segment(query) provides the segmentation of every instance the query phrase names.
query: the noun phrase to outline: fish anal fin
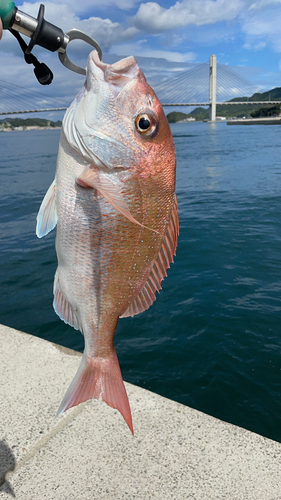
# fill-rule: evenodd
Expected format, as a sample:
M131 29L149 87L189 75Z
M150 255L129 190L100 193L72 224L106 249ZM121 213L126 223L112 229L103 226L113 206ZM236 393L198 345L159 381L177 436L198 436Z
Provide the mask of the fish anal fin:
M71 306L65 298L61 290L58 277L58 271L56 271L54 282L54 295L53 306L56 313L60 318L62 320L77 330L79 330L82 332L77 315L76 314Z
M74 378L62 401L57 414L58 416L68 409L93 398L97 399L101 399L111 407L117 409L122 415L133 434L133 428L131 412L128 398L125 386L122 377L116 352L114 350L108 358L103 358L99 357L95 358L89 357L84 353L80 365Z
M173 262L173 256L176 254L177 240L179 232L178 207L176 195L175 195L169 223L166 230L158 255L153 264L151 271L145 284L136 298L132 301L127 309L120 317L122 318L136 315L148 309L156 299L156 291L161 291L161 282L167 275L166 270L170 267L170 263Z
M57 222L57 213L55 201L55 179L50 186L42 202L37 216L36 235L41 238L50 232L56 226Z

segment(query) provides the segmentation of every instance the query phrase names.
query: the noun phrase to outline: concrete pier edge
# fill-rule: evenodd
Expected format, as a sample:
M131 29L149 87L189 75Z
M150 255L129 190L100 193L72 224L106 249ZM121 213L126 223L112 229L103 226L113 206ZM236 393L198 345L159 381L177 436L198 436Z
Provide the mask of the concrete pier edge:
M226 499L281 500L281 444L246 430L222 421L133 385L126 384L131 407L135 432L133 437L120 413L100 401L93 400L70 410L56 420L54 418L61 400L75 373L80 361L81 354L0 324L1 408L0 433L0 499L38 500L45 499L65 500L126 499L196 499L201 500Z

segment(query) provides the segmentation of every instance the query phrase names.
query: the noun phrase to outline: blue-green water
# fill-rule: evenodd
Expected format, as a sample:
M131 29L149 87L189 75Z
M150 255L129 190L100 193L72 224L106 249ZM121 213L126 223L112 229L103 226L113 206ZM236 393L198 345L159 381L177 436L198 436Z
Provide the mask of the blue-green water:
M189 123L172 125L177 152L177 188L180 218L180 235L177 255L154 305L140 316L119 320L115 339L116 347L124 379L187 405L277 440L281 441L281 156L281 128L277 126L228 126L224 124ZM40 240L35 237L35 218L42 199L54 176L59 131L55 130L0 133L0 189L1 287L0 322L77 350L83 350L83 336L59 320L52 308L52 287L56 264L54 244L55 232Z

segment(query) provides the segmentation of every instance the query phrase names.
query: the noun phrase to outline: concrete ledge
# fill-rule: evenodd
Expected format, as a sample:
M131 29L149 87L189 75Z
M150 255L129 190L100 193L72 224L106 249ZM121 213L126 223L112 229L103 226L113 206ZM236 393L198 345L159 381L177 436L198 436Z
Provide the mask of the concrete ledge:
M183 500L187 499L276 500L281 499L281 444L219 420L135 386L126 384L131 405L135 432L133 437L119 413L101 402L93 400L67 412L55 422L54 417L60 402L79 364L79 354L59 347L43 340L0 325L1 407L0 430L0 499L34 500L49 499L59 500L140 499Z

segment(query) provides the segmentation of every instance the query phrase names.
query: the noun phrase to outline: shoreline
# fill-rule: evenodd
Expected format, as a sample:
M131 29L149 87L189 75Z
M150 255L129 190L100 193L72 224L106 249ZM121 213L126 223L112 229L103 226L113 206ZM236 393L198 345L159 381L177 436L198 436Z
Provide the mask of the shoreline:
M279 116L277 117L268 117L254 118L250 118L228 119L227 121L227 125L272 125L281 124L281 117Z
M22 127L17 127L1 129L0 127L0 133L3 132L23 131L40 130L59 130L62 128L60 127L53 127L49 126L45 127L35 126L20 126Z

